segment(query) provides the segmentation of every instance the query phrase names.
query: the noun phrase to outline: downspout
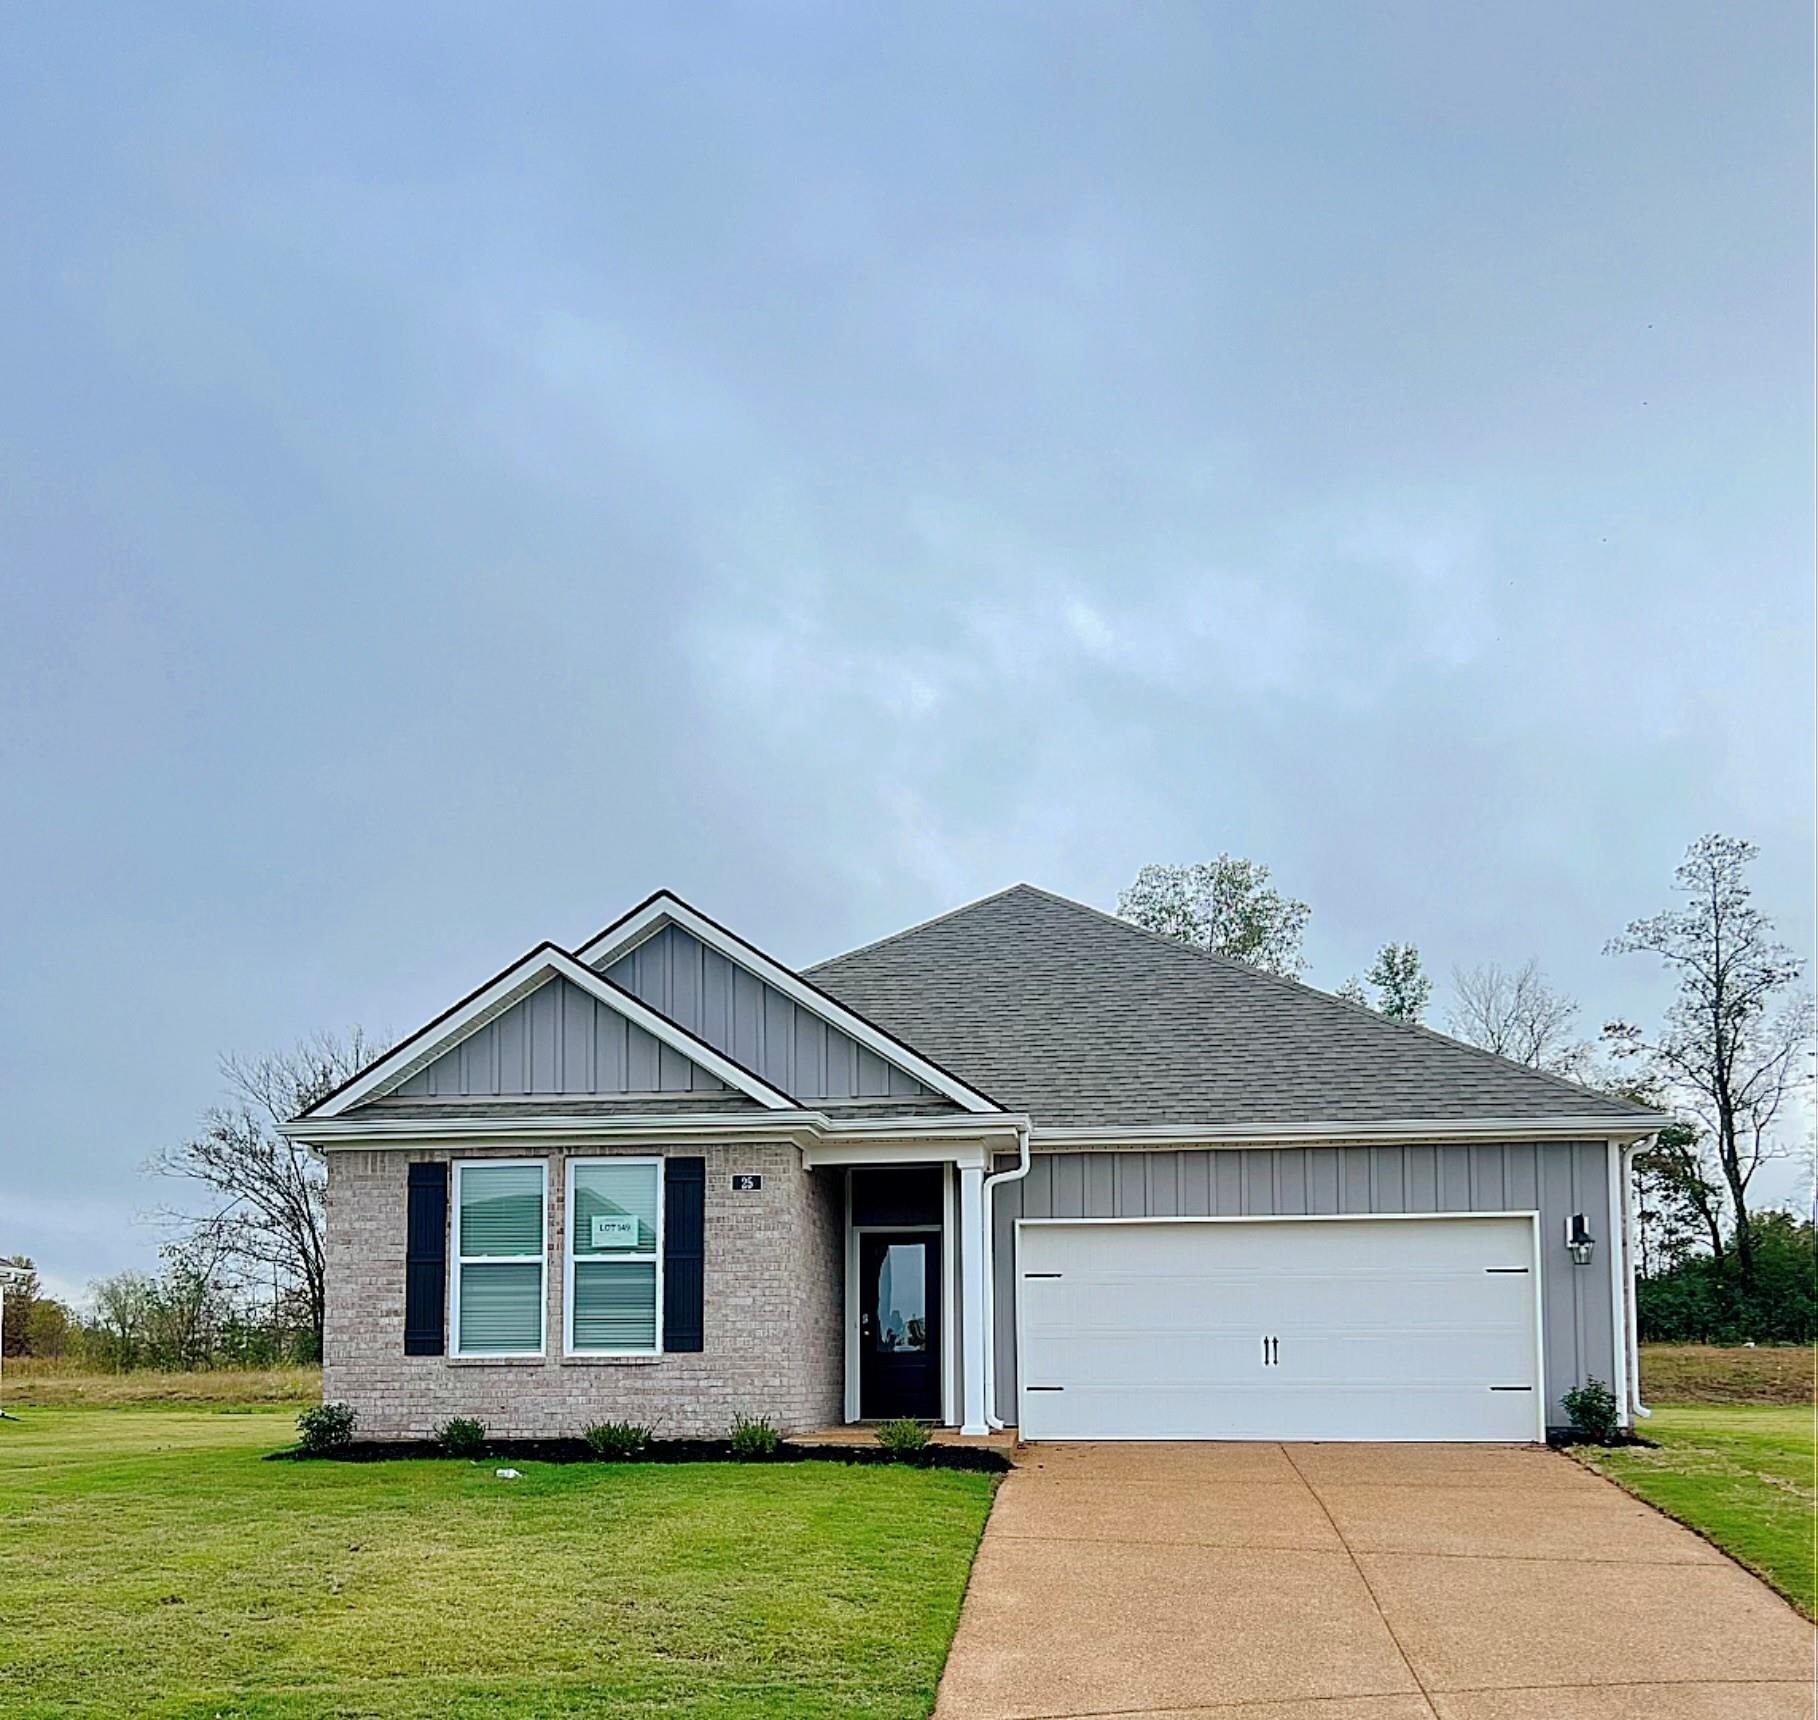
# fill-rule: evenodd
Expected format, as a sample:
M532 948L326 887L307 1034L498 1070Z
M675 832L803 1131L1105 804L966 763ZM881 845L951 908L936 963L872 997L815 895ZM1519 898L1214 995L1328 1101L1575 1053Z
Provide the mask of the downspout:
M1641 1401L1636 1283L1636 1251L1634 1236L1633 1156L1640 1148L1641 1142L1632 1142L1624 1151L1621 1165L1622 1187L1622 1242L1625 1258L1625 1298L1627 1389L1631 1412L1642 1419L1651 1418L1652 1410Z
M984 1276L985 1336L984 1369L986 1426L1000 1432L1006 1425L996 1412L996 1377L995 1373L996 1331L995 1327L994 1192L999 1184L1018 1181L1026 1177L1031 1167L1030 1126L1026 1122L1017 1128L1018 1162L1014 1168L988 1176L982 1184L982 1257Z

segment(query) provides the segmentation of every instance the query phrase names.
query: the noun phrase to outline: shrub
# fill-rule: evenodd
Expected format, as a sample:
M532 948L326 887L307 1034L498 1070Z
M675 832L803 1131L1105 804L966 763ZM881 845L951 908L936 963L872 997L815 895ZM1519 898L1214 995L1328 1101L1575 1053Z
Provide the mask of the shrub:
M734 1417L731 1436L732 1455L739 1460L759 1460L775 1456L781 1444L781 1434L767 1418L738 1415Z
M651 1442L652 1432L648 1426L626 1421L607 1421L587 1427L583 1437L595 1456L608 1461L632 1459L640 1455Z
M927 1450L930 1444L930 1433L926 1426L911 1418L898 1418L884 1423L876 1429L878 1444L899 1461L912 1460Z
M306 1409L299 1414L296 1422L301 1449L312 1454L322 1454L345 1446L350 1443L358 1421L357 1412L353 1406L344 1402L325 1402Z
M1619 1406L1615 1395L1605 1383L1593 1376L1582 1385L1563 1393L1562 1401L1575 1430L1605 1446L1613 1441L1619 1429Z
M466 1417L453 1417L435 1429L435 1438L447 1453L459 1457L471 1457L479 1454L486 1441L486 1426L477 1419Z

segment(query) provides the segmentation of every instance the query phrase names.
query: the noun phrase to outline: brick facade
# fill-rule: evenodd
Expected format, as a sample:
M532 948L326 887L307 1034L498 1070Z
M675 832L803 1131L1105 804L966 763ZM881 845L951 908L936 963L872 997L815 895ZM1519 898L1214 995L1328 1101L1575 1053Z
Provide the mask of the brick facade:
M737 1413L766 1416L785 1433L824 1426L842 1419L843 1197L840 1171L806 1171L794 1145L674 1145L666 1152L706 1158L704 1351L637 1359L563 1359L565 1160L612 1155L600 1147L337 1150L329 1154L324 1398L350 1402L359 1412L361 1434L378 1438L424 1437L452 1415L477 1416L498 1437L570 1436L603 1419L629 1419L649 1424L659 1437L723 1436ZM477 1159L490 1157L548 1159L549 1242L545 1357L487 1361L403 1354L406 1167L413 1159ZM732 1193L734 1172L762 1173L761 1192Z

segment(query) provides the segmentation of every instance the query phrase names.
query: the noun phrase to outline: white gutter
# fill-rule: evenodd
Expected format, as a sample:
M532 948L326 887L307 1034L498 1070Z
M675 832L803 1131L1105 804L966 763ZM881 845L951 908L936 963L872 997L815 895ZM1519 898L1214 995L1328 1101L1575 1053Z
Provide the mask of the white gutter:
M1634 1140L1654 1133L1667 1119L1663 1116L1630 1119L1603 1117L1455 1119L1410 1119L1206 1125L1042 1127L1033 1130L1036 1146L1054 1151L1129 1148L1258 1147L1300 1143L1399 1142L1426 1144L1451 1141Z
M999 1184L1022 1180L1031 1168L1031 1129L1026 1122L1017 1130L1018 1164L1013 1169L988 1176L983 1183L981 1248L984 1274L985 1371L984 1376L985 1417L987 1427L1001 1432L1007 1424L997 1415L995 1359L996 1350L994 1236L994 1191Z
M1629 1405L1633 1415L1648 1420L1653 1411L1641 1401L1636 1280L1636 1249L1634 1243L1633 1157L1642 1143L1638 1141L1630 1144L1622 1153L1622 1242L1625 1258L1626 1291L1624 1316L1626 1324L1628 1378L1626 1382Z

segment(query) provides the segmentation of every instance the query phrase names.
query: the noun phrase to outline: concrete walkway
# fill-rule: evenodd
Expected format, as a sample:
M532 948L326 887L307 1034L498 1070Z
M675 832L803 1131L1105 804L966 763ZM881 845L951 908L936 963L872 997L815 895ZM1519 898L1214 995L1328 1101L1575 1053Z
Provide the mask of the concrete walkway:
M1767 1720L1812 1720L1814 1631L1781 1599L1699 1539L1563 1456L1530 1447L1120 1444L1029 1447L1001 1487L974 1571L937 1705L936 1720L1044 1720L1064 1716L1141 1716L1148 1720Z

